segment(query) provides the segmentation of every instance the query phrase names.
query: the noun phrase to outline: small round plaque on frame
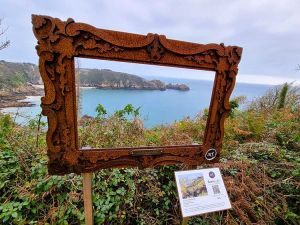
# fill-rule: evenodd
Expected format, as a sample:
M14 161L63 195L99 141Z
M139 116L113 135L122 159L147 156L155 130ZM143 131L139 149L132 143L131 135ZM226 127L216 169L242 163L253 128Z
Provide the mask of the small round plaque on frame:
M211 160L215 159L215 158L217 155L217 150L212 148L213 149L210 149L207 151L205 155L205 159L210 161Z

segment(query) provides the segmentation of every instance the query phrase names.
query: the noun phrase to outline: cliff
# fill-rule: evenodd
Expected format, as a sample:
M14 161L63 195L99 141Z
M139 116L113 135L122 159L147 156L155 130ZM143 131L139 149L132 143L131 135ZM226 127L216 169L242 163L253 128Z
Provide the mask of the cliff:
M166 84L159 80L147 80L139 76L126 73L118 72L107 69L80 69L79 74L79 78L80 86L91 87L95 87L103 89L126 89L149 90L161 90L172 89L185 91L190 89L186 84ZM21 86L28 86L28 84L42 84L42 83L37 65L30 63L19 63L7 62L1 59L0 64L0 91L7 90L12 90L17 89Z
M24 85L27 85L27 83L36 84L40 84L42 83L39 72L38 68L35 64L29 63L21 63L7 62L1 59L0 64L0 90L7 89L17 88Z
M7 107L26 106L26 103L21 103L17 101L23 99L27 96L43 95L43 90L35 86L43 84L39 72L38 66L31 63L18 63L1 60L0 63L0 108ZM159 80L147 80L139 76L120 72L116 72L108 69L79 69L79 80L80 86L89 87L95 87L101 89L121 89L144 90L160 90L173 89L183 91L189 90L189 87L184 84L166 84Z
M167 84L167 85L163 82L159 80L147 80L141 77L134 75L120 72L116 72L108 69L80 69L79 76L80 85L88 87L95 87L101 89L122 89L145 90L161 90L172 89L185 91L190 89L186 84Z
M21 63L7 62L1 59L0 64L0 108L11 107L16 107L29 106L32 104L22 101L23 102L18 101L26 98L26 96L34 96L43 95L43 91L41 88L37 88L33 85L42 83L39 72L38 68L36 65L29 63Z

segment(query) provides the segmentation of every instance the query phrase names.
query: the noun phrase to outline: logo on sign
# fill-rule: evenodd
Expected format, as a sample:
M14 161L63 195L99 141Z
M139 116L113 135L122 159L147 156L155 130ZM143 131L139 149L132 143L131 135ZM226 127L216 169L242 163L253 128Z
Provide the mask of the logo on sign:
M217 153L216 149L210 149L206 152L205 156L206 160L212 160L216 157Z
M212 178L216 177L215 176L215 173L212 171L209 172L209 177Z

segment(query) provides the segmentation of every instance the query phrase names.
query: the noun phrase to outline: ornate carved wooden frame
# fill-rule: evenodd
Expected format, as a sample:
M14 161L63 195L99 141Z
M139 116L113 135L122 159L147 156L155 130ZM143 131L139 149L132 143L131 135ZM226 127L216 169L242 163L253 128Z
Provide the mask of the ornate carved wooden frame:
M214 162L218 160L224 134L224 121L230 110L229 98L234 87L240 59L242 52L242 48L235 46L224 46L224 44L199 44L167 39L164 35L152 34L142 35L99 29L87 24L77 23L70 19L65 21L47 16L32 15L33 32L38 40L37 51L39 58L39 70L44 83L45 95L42 99L42 112L48 119L47 143L49 160L48 169L50 174L58 174L90 172L103 168L118 167L152 167L157 165L181 163L189 165L198 165L204 162ZM211 71L215 71L215 78L203 144L198 145L169 146L81 150L78 145L77 128L77 118L74 57L78 57L158 65ZM214 150L210 149L217 149L214 157Z

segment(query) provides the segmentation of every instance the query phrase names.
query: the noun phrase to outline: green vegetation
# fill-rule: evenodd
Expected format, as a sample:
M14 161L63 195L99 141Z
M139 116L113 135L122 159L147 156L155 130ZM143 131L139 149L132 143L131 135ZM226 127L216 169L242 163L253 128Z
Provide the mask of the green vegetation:
M278 94L283 92L282 88L271 90L265 95L250 103L244 111L237 109L243 98L234 99L231 103L234 108L226 122L224 144L220 164L203 166L213 166L220 167L234 209L193 218L189 224L299 224L300 216L300 106L299 89L289 86L284 94ZM25 126L18 126L9 115L0 115L0 224L84 224L82 189L82 177L78 175L54 176L47 175L47 160L45 138L45 124L38 125L37 119L32 120ZM112 169L102 170L94 174L93 185L93 203L95 224L180 224L180 210L174 178L174 171L184 169L180 164L144 170L132 169ZM201 113L194 119L185 119L166 126L161 126L146 130L139 118L139 109L130 105L110 117L103 106L97 106L98 117L82 119L79 131L80 139L83 146L106 147L152 145L201 143L207 113Z
M17 63L7 62L1 59L0 64L0 90L5 89L9 90L12 88L17 88L21 86L25 86L28 82L35 84L39 83L40 77L38 69L36 65L29 63Z
M141 84L145 82L146 81L142 78L138 76L130 74L120 72L116 72L108 69L100 69L102 70L96 69L80 69L80 74L79 78L80 80L80 84L89 84L108 83L114 83L116 82L120 83L125 84L128 82L136 84Z
M289 87L287 83L285 83L282 88L279 95L278 107L279 109L284 108L286 100L286 98L288 90Z

